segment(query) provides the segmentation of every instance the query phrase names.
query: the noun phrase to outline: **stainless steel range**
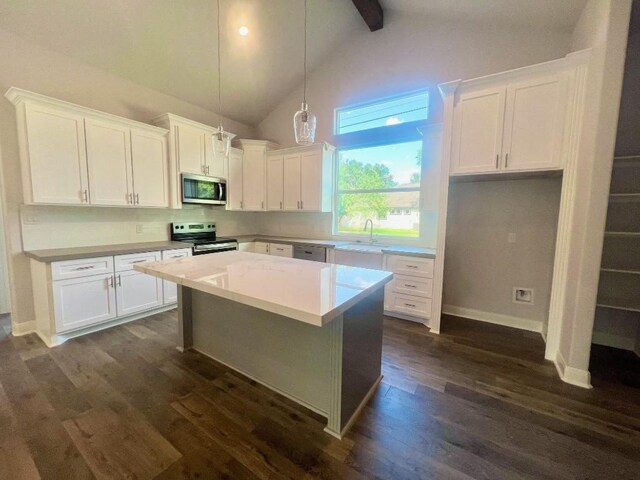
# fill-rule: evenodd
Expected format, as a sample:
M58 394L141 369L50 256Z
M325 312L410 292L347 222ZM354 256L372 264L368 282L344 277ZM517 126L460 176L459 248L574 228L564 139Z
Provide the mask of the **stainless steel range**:
M236 239L219 237L216 236L216 224L213 222L208 222L202 223L191 222L187 223L171 223L171 240L193 243L193 255L200 255L219 252L237 250L238 244Z

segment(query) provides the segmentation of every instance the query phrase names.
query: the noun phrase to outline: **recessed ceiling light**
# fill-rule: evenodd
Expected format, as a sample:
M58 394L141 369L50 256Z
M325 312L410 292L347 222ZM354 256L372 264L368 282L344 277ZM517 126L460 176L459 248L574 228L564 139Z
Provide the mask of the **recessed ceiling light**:
M248 27L244 26L241 26L239 29L239 34L242 36L246 36L249 34L249 30Z

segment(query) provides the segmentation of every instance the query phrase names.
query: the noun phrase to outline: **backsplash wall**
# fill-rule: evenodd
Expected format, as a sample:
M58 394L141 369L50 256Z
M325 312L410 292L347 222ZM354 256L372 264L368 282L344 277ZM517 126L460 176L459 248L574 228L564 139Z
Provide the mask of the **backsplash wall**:
M186 206L180 210L109 208L95 208L60 206L22 206L20 210L23 249L28 250L109 244L158 241L169 239L169 223L174 222L203 221L216 221L218 236L229 236L256 233L257 213L230 212L218 207Z

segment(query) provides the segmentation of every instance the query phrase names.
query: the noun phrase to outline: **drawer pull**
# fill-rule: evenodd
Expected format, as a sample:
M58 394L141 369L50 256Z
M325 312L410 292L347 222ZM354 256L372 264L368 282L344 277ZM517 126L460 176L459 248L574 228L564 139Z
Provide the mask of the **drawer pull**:
M418 267L417 265L413 265L407 264L406 267L407 268L417 269Z
M403 304L406 306L412 308L416 308L416 305L415 304L405 303Z
M139 260L135 260L129 262L132 264L140 263L145 262L149 260L146 259L141 259Z
M405 282L404 287L409 288L414 288L414 289L418 287L416 285L408 284L407 285Z
M95 268L95 266L91 265L93 266L89 266L79 267L75 268L74 270L78 271L87 270Z

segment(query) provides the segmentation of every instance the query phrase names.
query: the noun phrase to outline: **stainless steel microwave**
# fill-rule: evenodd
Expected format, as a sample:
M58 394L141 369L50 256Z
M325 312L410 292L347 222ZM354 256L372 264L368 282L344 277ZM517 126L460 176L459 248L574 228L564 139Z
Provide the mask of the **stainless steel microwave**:
M218 205L225 205L227 196L226 180L218 178L194 174L183 174L181 175L182 191L182 203Z

